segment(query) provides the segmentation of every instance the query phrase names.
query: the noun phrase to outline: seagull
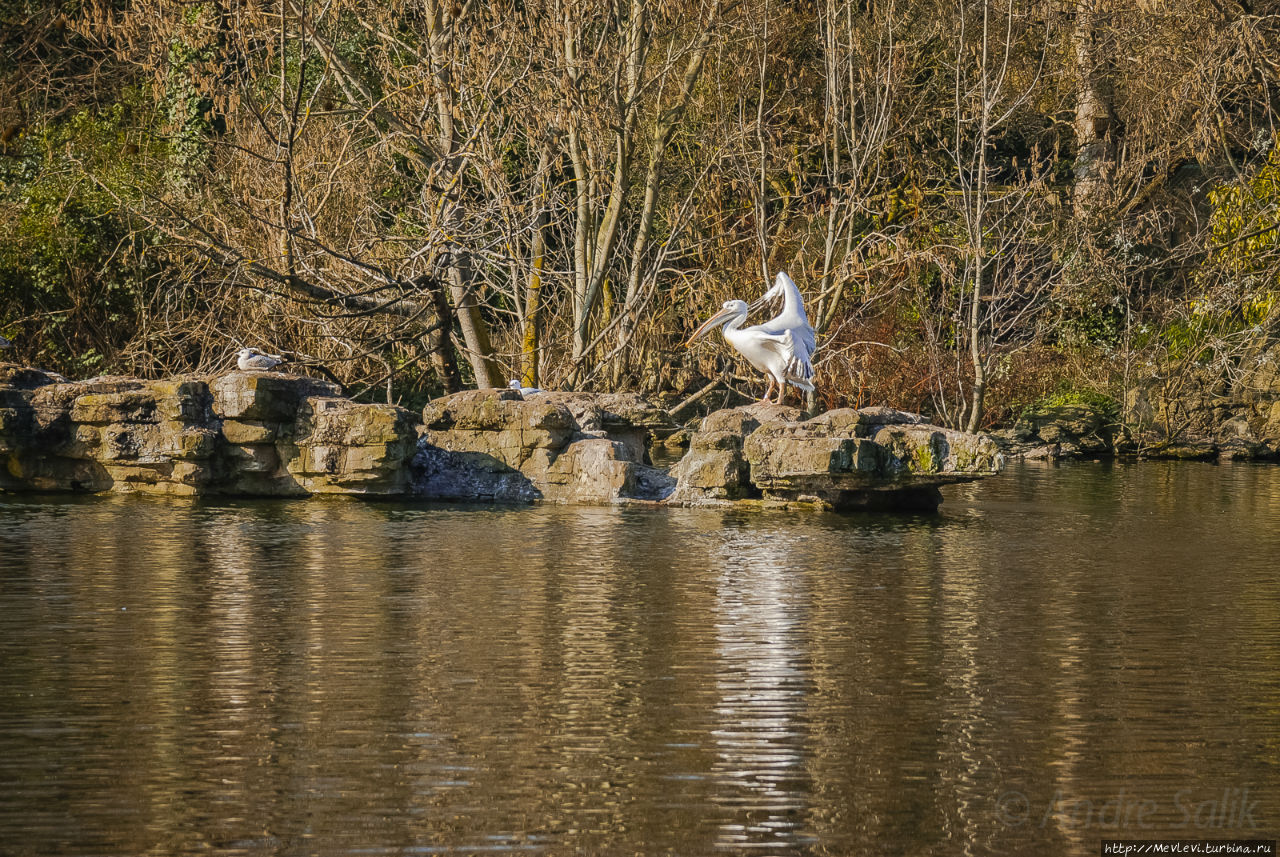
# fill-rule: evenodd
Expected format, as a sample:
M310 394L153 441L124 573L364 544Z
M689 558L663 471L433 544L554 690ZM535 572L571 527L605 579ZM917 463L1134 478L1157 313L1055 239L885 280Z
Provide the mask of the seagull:
M0 349L5 349L13 347L13 343L9 340L3 336L0 336Z
M282 356L267 354L253 348L243 348L238 353L237 367L243 371L268 371L286 361Z
M536 395L545 391L535 387L525 387L519 379L510 379L509 388L517 391L523 396Z
M716 325L723 323L723 334L726 340L747 359L750 364L769 378L769 386L761 402L768 404L776 382L779 389L775 404L783 404L787 383L808 391L813 391L813 370L807 350L792 329L786 329L779 333L769 332L764 324L741 329L750 311L747 303L741 300L729 300L724 303L721 310L705 322L685 343L687 347Z

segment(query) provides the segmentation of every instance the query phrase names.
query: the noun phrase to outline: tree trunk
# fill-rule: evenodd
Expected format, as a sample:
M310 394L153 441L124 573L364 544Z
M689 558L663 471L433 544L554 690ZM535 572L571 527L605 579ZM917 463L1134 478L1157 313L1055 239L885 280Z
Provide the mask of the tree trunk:
M453 234L448 225L457 205L465 159L458 155L459 141L454 119L454 100L457 95L446 45L458 15L466 14L467 7L445 9L437 0L426 0L429 57L435 93L439 151L434 149L411 128L382 106L381 101L342 58L302 16L296 3L290 3L305 33L333 70L339 86L353 103L365 105L365 121L389 144L401 149L404 140L410 144L408 150L423 167L432 168L438 160L444 166L443 175L450 188L447 192L451 197L442 207L446 213L442 220L448 233ZM468 358L478 387L502 386L488 333L471 280L465 249L455 245L450 247L449 286ZM454 378L441 375L447 388Z
M968 225L971 255L972 275L968 324L968 348L974 374L971 404L965 429L969 433L975 433L983 415L987 378L981 338L985 253L987 203L989 190L986 156L992 128L991 113L994 96L988 73L989 41L990 37L988 24L989 6L985 1L983 7L981 57L981 104L977 137L975 141L976 167L971 178L972 184L969 191L972 201L972 216Z
M648 167L645 178L645 189L639 223L632 250L625 302L628 317L623 321L624 328L634 327L633 313L638 311L637 305L640 287L642 260L647 249L655 215L658 186L662 175L662 166L667 145L691 98L714 34L714 24L720 11L717 3L687 63L677 98L669 108L661 113L655 123L651 140Z
M1117 151L1116 140L1117 132L1111 87L1102 42L1102 32L1098 19L1098 6L1106 0L1077 0L1076 21L1073 37L1076 63L1077 104L1074 125L1077 150L1074 166L1074 181L1073 204L1076 217L1085 220L1091 219L1112 197L1112 183Z
M427 343L433 366L440 380L444 393L449 394L460 391L463 387L454 352L451 333L452 329L453 316L445 289L441 287L432 287L431 295L437 315L436 328L428 337Z
M445 155L450 198L446 205L449 213L443 218L447 234L457 234L460 230L449 226L459 212L464 158L457 154L461 146L454 118L456 92L446 43L455 24L454 13L441 7L437 0L427 0L430 56L436 92L436 109L439 128L439 143ZM486 323L483 318L475 292L470 262L466 249L455 244L451 247L448 273L451 293L467 355L478 388L505 386L495 361Z
M988 381L985 362L981 346L981 301L983 293L982 265L984 264L983 255L980 248L977 255L971 300L969 326L969 348L974 374L971 408L965 430L970 433L977 432L984 412L985 396Z
M641 76L648 47L648 7L645 0L631 0L617 72L623 87L617 94L612 182L608 199L602 212L595 209L594 180L586 163L583 143L576 129L570 128L570 153L574 168L578 216L575 225L575 306L573 356L576 373L584 369L591 329L591 315L600 297L618 236L623 205L630 185L634 133L638 114ZM577 85L577 50L571 29L566 27L566 55L570 85Z
M540 386L539 352L540 348L541 298L546 245L545 234L548 223L548 179L547 174L550 163L550 141L546 141L539 155L539 162L536 170L537 202L531 250L531 271L525 293L523 328L521 348L521 381L526 386Z
M478 301L470 284L469 265L463 263L450 266L450 290L465 345L465 350L475 376L475 383L478 388L502 387L501 374L492 356L493 351L486 324L480 312Z

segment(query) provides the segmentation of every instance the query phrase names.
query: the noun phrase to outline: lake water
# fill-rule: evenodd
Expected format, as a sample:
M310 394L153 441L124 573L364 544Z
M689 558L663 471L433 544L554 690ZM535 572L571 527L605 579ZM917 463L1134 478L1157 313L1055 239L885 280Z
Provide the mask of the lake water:
M1277 838L1280 817L1280 466L1143 463L1013 467L998 479L950 489L938 515L851 515L597 508L473 508L343 501L219 502L127 497L0 499L0 854L710 854L843 855L1098 854L1101 838Z

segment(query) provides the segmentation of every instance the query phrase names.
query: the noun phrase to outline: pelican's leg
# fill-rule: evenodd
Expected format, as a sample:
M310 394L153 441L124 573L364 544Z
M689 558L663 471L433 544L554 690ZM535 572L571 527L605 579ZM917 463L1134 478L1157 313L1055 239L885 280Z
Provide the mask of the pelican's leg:
M787 386L785 381L779 383L779 390L776 399L775 404L779 405L783 405L785 400L787 390Z
M769 386L760 403L766 404L770 403L770 396L773 391L775 380L770 374L769 377Z

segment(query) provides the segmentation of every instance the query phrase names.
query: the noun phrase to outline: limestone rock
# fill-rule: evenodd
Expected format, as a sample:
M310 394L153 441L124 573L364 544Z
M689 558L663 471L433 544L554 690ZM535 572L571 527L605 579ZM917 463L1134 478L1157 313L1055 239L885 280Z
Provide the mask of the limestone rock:
M806 503L828 508L933 508L940 500L938 485L975 479L1000 472L1004 460L994 442L986 436L961 433L926 424L920 416L885 408L831 411L809 420L799 420L797 411L784 409L761 412L758 405L710 414L691 439L690 450L672 472L679 481L670 501L697 505L759 496L765 503Z
M567 445L559 455L554 458L541 476L539 487L544 498L555 502L574 503L608 503L624 498L642 499L638 493L642 480L640 473L647 468L632 459L632 450L624 443L603 438L583 437Z
M749 471L742 449L743 438L741 434L725 431L700 431L692 435L689 450L672 469L672 475L678 482L671 500L675 502L696 504L708 500L736 500L752 496L754 491L749 478Z
M413 414L406 409L384 404L359 404L342 397L316 396L303 400L292 432L285 466L302 488L311 493L369 493L383 495L402 495L408 491L407 462L416 449L417 431Z
M921 415L882 406L873 406L856 410L846 409L831 411L813 418L820 423L838 423L852 419L858 424L879 426L898 425L920 425L927 424L927 420Z
M1118 439L1123 437L1118 418L1118 407L1113 403L1100 399L1094 401L1043 402L1025 409L1010 432L997 436L996 440L1008 454L1029 458L1078 458L1111 454L1115 451Z
M1260 330L1234 362L1220 366L1170 366L1136 383L1126 393L1125 420L1136 429L1142 454L1147 457L1220 457L1246 459L1273 458L1280 454L1280 330Z
M647 445L654 435L667 435L679 429L669 413L635 393L604 393L544 392L528 399L534 403L544 403L565 408L570 413L580 432L597 434L627 445L631 460L647 463Z
M0 454L6 457L0 487L7 490L152 492L156 493L296 496L318 493L401 495L408 492L407 461L417 445L417 423L410 411L383 405L361 405L337 396L336 386L317 379L280 373L234 373L213 379L183 378L153 381L107 376L79 382L62 382L47 374L6 365L0 377Z
M113 423L154 423L158 421L155 396L150 390L139 389L107 393L86 393L77 397L73 404L70 416L72 421L78 423L108 424Z
M480 452L458 452L445 449L423 441L412 461L413 493L420 498L447 501L491 503L527 503L540 499L542 494L520 470L512 468L490 455Z
M1199 440L1186 440L1161 443L1144 449L1144 457L1181 460L1212 460L1218 456L1218 449L1215 443Z
M669 450L687 450L690 444L692 436L692 432L688 428L682 427L661 439L661 444Z
M240 372L236 371L216 378L210 385L213 397L213 409L218 416L224 419L264 423L292 421L304 399L313 396L339 396L341 392L337 386L327 381L309 377L276 372Z
M698 430L690 434L688 451L673 468L671 474L676 480L676 486L670 498L670 502L696 505L714 501L729 501L761 497L761 490L751 482L750 470L744 450L744 440L763 425L785 425L800 418L800 410L790 407L757 403L751 405L712 412L703 419Z
M65 383L67 379L58 374L16 364L4 362L0 362L0 390L33 390L41 386L57 383Z
M10 364L0 364L0 453L4 458L0 473L0 490L69 491L102 491L110 486L110 477L98 462L64 457L58 453L72 442L74 428L69 419L69 409L76 392L49 373Z
M281 466L281 459L275 444L229 444L225 449L225 453L231 466L231 471L236 474L243 474L254 478L262 474L268 475L277 473ZM265 489L263 490L252 490L245 492L252 494L276 492ZM254 482L255 487L262 488L258 483Z
M571 413L565 407L542 401L540 396L527 401L512 390L476 390L462 392L428 403L423 412L423 437L428 443L449 451L485 453L506 467L519 470L533 457L546 458L548 452L558 454L579 429Z
M187 378L150 382L129 378L106 376L85 381L42 383L30 393L20 438L10 435L5 445L10 458L6 469L13 481L6 487L42 490L146 490L167 493L195 493L213 478L209 460L214 456L218 438L209 409L209 392L205 382Z
M646 428L630 421L628 413L644 420L655 408L628 398L560 393L524 397L512 390L466 391L433 401L424 408L422 436L414 463L414 494L444 500L475 499L506 502L614 503L626 500L660 499L674 484L665 473L644 463Z
M221 424L223 436L228 443L237 445L264 444L274 443L280 436L281 427L285 424L279 423L265 423L224 419Z
M937 485L997 473L1002 462L991 440L929 426L918 416L885 408L834 411L804 422L796 409L760 404L710 414L689 438L690 451L672 473L648 465L646 447L651 438L674 425L667 414L635 395L554 393L524 398L513 390L467 391L429 403L420 417L395 406L352 402L325 381L280 373L234 373L211 379L179 378L153 382L112 376L69 383L42 372L0 365L0 490L151 492L155 493L290 496L335 493L368 496L405 496L469 502L646 503L690 504L735 502L804 503L827 508L937 506Z

